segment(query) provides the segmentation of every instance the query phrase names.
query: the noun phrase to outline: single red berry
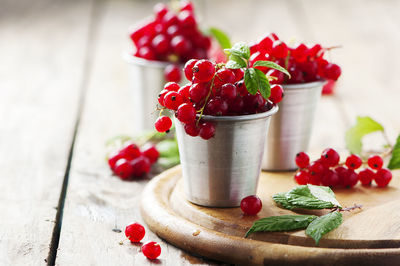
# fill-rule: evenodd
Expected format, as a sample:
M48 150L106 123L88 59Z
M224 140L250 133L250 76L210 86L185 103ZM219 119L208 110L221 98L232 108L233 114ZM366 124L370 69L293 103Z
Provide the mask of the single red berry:
M196 122L191 122L193 123L189 123L185 124L184 128L186 133L191 136L194 137L198 136L199 134L200 129L199 128L196 124Z
M205 98L209 92L209 90L210 88L208 83L194 83L191 87L189 91L190 99L195 103L201 103Z
M357 184L359 179L358 175L355 171L351 169L347 169L347 173L345 174L343 182L344 182L344 186L349 188L353 187Z
M179 22L179 20L175 13L171 11L170 11L166 13L163 18L162 23L167 27L174 25L177 25Z
M180 1L180 11L184 11L185 10L189 11L193 11L194 9L193 3L190 1L182 0L184 1Z
M177 119L182 122L185 123L193 122L196 118L196 110L191 103L182 103L178 108L176 114Z
M212 123L208 122L207 122L200 124L200 129L199 134L202 139L207 140L211 138L215 135L215 127Z
M186 77L189 81L191 81L193 77L193 66L199 61L196 59L192 59L188 61L187 61L184 67L184 73Z
M315 56L319 57L323 56L324 52L324 51L323 47L319 44L316 44L308 50L308 56L311 57L317 57Z
M121 150L120 149L119 155L121 155L121 157L125 159L130 160L134 159L140 156L141 154L141 152L139 148L136 144L128 144L128 145Z
M248 94L247 95L243 97L244 105L244 109L246 113L252 114L256 112L259 108L265 104L265 99L260 95L262 94L258 93L254 95Z
M180 82L181 78L181 71L178 66L174 65L175 64L171 64L167 66L164 71L164 75L167 82Z
M274 42L272 48L272 55L276 57L277 58L284 58L286 57L288 53L288 49L287 45L283 42L279 40L275 41Z
M159 54L165 54L169 49L169 42L167 36L163 35L164 34L160 34L156 36L155 36L153 40L152 41L152 45L155 51Z
M132 242L139 242L144 238L145 234L145 229L141 224L137 223L132 223L134 224L128 225L125 229L125 234L128 239Z
M313 173L315 174L310 174L309 178L309 182L308 183L310 184L319 186L321 183L322 173Z
M237 90L236 86L230 83L226 83L228 84L224 84L221 88L221 90L220 94L222 98L228 100L232 100L236 98L237 96Z
M141 247L141 249L142 253L149 259L153 260L158 258L159 257L161 253L161 249L160 245L156 242L149 242L145 244Z
M171 91L167 90L164 89L159 93L158 97L158 101L161 106L165 106L164 99L166 94L170 92Z
M342 166L339 166L334 169L334 170L337 174L339 178L339 184L337 185L344 186L344 183L345 177L347 174L347 168L346 168Z
M179 84L178 84L175 82L169 82L164 85L164 90L173 91L177 92L180 88Z
M362 170L357 174L359 175L359 179L362 185L367 186L365 185L370 185L375 176L375 174L371 169L367 168Z
M228 110L228 103L224 100L219 97L214 97L216 98L212 98L207 104L205 109L205 113L209 115L218 116L222 116L227 114Z
M244 102L242 97L236 97L235 99L230 101L229 104L229 108L228 112L231 114L235 115L236 114L241 114L243 112Z
M318 161L315 161L313 162L307 167L311 175L318 175L323 173L325 169L322 163Z
M155 163L158 159L160 155L159 151L157 149L154 145L147 145L142 148L142 154L149 159L149 160L151 164Z
M328 186L335 187L339 185L340 181L338 174L335 171L328 169L322 174L321 179L321 184L324 186Z
M266 52L270 53L272 50L273 42L275 41L273 37L271 35L267 35L269 36L264 37L258 44L257 46L258 50L265 52Z
M131 161L130 163L133 169L132 175L135 177L141 177L146 174L150 172L151 165L150 161L146 156L142 155L137 158Z
M156 17L156 20L161 20L165 15L169 11L167 5L166 5L162 3L159 3L154 6L153 11Z
M362 159L358 156L354 154L350 154L352 155L348 156L345 163L348 168L354 170L359 168L362 164Z
M108 159L108 163L110 167L111 170L114 170L115 169L115 165L118 160L123 158L119 153L115 153L115 154L110 155Z
M180 21L180 26L188 28L193 28L197 25L196 20L192 12L190 11L183 11L179 13L178 17Z
M256 215L262 208L262 203L261 199L257 196L256 195L252 195L246 197L241 200L241 204L240 205L241 209L245 215Z
M371 167L373 169L381 169L383 165L383 161L382 157L381 157L378 155L373 155L368 158L368 163L369 167Z
M301 43L294 47L294 48L291 52L291 56L298 62L302 62L306 60L307 58L308 49L306 45L302 43Z
M160 116L155 122L155 127L158 132L164 132L168 131L171 127L172 126L172 122L170 118L166 116Z
M322 152L321 159L321 163L326 167L333 167L339 164L340 158L339 154L333 149L331 148L327 148Z
M298 171L295 175L295 180L297 183L297 184L301 185L305 185L309 183L310 176L309 173L305 170L302 170Z
M375 181L378 187L383 187L387 186L389 182L390 182L392 178L392 174L390 170L385 168L382 168L378 170L375 175Z
M180 55L184 55L189 52L190 48L191 50L191 46L190 42L183 36L179 35L174 37L173 38L171 41L171 46L175 53L176 53Z
M295 159L296 165L300 168L305 168L309 165L310 159L306 152L300 152L296 154L296 158Z
M335 81L340 77L341 73L341 68L336 64L328 63L325 67L323 71L324 75L324 77L328 79L335 80Z
M148 47L140 47L135 55L142 58L149 60L155 60L156 58L155 53Z
M129 161L125 159L120 159L115 163L114 173L122 179L126 179L130 178L133 174L133 168Z
M191 87L191 86L192 85L188 84L183 86L178 90L178 94L180 94L184 100L184 101L188 101L190 96L189 91Z
M177 110L177 109L184 101L181 95L174 91L170 91L172 92L167 93L164 98L164 103L165 107L171 110Z
M280 85L275 84L271 86L271 94L269 98L268 99L275 104L276 104L282 101L284 95L284 91L282 86Z
M216 72L214 80L214 87L218 89L222 87L221 86L227 83L234 83L236 79L234 73L229 69L223 68L221 69L220 69Z
M244 72L242 68L241 70L240 68L238 69L232 69L230 70L234 73L235 77L235 82L237 82L241 80L244 76Z
M285 74L275 69L270 69L266 74L266 76L273 77L275 78L269 82L271 83L269 84L282 84L284 82Z
M203 60L200 60L194 65L193 70L193 77L201 82L205 82L210 81L213 77L215 73L215 65L211 61L202 59Z

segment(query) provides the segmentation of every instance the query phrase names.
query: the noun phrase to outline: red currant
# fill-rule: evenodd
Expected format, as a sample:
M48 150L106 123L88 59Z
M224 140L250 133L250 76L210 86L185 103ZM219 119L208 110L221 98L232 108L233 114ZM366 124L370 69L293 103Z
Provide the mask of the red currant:
M387 186L389 182L390 182L392 178L392 174L391 171L385 168L382 168L378 170L375 175L375 181L378 187L383 187Z
M358 156L354 154L350 154L352 155L348 156L345 163L348 168L354 170L359 168L362 164L362 159Z
M350 188L354 186L358 183L359 178L357 173L353 170L351 169L347 169L347 173L345 174L343 182L345 183L343 185Z
M193 66L199 61L196 59L192 59L188 61L187 61L184 67L184 71L186 78L190 81L192 80L193 76Z
M175 53L179 54L180 55L185 55L190 50L191 46L190 42L184 37L180 35L173 37L173 39L171 41L171 46Z
M167 66L164 71L164 75L167 82L180 82L181 78L181 73L180 69L175 65L171 64Z
M308 172L305 170L302 170L298 171L295 175L295 181L300 185L305 185L309 183L310 176Z
M269 35L264 38L258 43L257 47L260 51L269 52L267 53L271 52L274 40L271 36L272 35Z
M157 149L154 145L146 145L142 150L142 154L149 159L150 163L155 163L158 159L160 155L159 151Z
M374 178L375 174L371 169L367 168L365 169L360 171L358 175L359 175L359 179L362 185L370 185L372 181Z
M188 123L194 121L196 118L196 110L191 103L184 103L178 107L176 114L177 119L182 122L184 123Z
M312 163L307 167L311 175L315 175L322 174L324 171L325 170L323 165L322 163L318 161L315 161Z
M223 68L216 72L214 80L214 87L220 89L223 84L230 83L234 83L235 81L235 76L233 72L229 69Z
M129 144L120 151L119 154L120 155L124 158L128 160L131 160L136 158L140 156L141 154L141 152L139 148L136 144Z
M347 171L348 169L342 166L340 166L334 169L334 170L337 174L339 178L339 185L344 186L345 186L345 182L344 181L346 177L347 173Z
M158 132L164 132L168 131L171 127L172 126L172 122L170 118L166 116L160 116L155 122L155 127Z
M291 52L291 56L298 62L302 62L306 60L307 59L307 55L308 49L306 45L302 43L299 43Z
M148 242L141 247L142 252L147 258L152 260L157 259L160 255L161 253L161 249L160 245L156 242Z
M110 167L111 170L114 170L116 162L120 159L122 159L122 156L118 153L110 155L108 159L108 163Z
M189 91L190 99L195 103L199 103L203 101L209 92L209 90L210 88L208 83L194 83L191 87Z
M166 53L169 49L169 43L168 39L165 35L161 34L155 36L153 40L152 41L152 45L154 49L158 54L162 54Z
M131 177L133 174L134 170L132 166L128 160L124 159L119 159L116 163L115 165L114 172L116 175L123 179L127 179Z
M272 55L276 57L277 58L285 58L287 56L288 52L288 48L286 44L284 42L277 40L278 41L274 41L272 48Z
M262 203L261 199L257 196L256 195L252 195L246 197L241 200L241 204L240 205L241 209L245 215L256 215L262 208Z
M330 63L326 65L324 69L324 76L328 79L335 80L335 81L340 77L341 73L341 69L338 65Z
M226 114L228 110L228 106L227 102L219 97L215 97L208 102L206 106L205 113L210 115L217 116L221 116L226 115Z
M340 158L339 154L333 149L331 148L329 148L324 150L321 156L321 163L326 167L332 167L338 165Z
M319 186L321 183L322 173L313 173L315 174L310 174L309 178L309 182L308 183L310 184Z
M169 82L164 85L164 90L173 91L177 92L180 88L179 84L178 84L175 82Z
M323 186L329 186L334 187L338 185L339 185L340 181L338 174L334 171L329 169L327 169L323 174L321 177L321 182Z
M133 224L127 226L125 230L125 234L128 239L132 242L139 242L144 238L145 234L145 229L141 224L137 223L133 223Z
M199 128L194 121L193 123L189 123L185 124L184 128L186 133L191 136L194 137L198 136L199 134L200 129Z
M310 159L308 155L304 152L300 152L296 154L296 158L295 159L296 165L300 168L305 168L309 165Z
M135 159L130 162L131 165L133 169L132 174L133 176L137 177L141 177L146 174L150 172L151 164L150 165L150 160L146 157L142 155Z
M164 98L164 104L166 108L173 110L177 110L177 109L184 101L181 95L174 91L170 91L172 92L167 93Z
M156 58L155 54L150 48L146 47L140 47L135 55L142 58L149 60L155 60Z
M232 100L236 98L237 96L237 90L236 86L230 83L226 83L221 87L221 91L220 93L221 97L228 100Z
M178 90L178 94L180 94L184 100L185 101L187 101L189 99L190 95L189 96L189 91L191 87L191 86L192 85L188 84L183 86Z
M193 70L193 77L201 82L205 82L210 81L213 77L215 73L215 66L211 61L207 60L200 60L194 65Z
M281 85L279 85L275 84L271 86L271 94L269 98L269 100L275 104L276 104L282 101L284 94L284 93L283 89Z
M215 127L212 123L208 122L206 122L200 125L200 129L199 133L200 137L206 140L210 139L211 138L215 135Z
M383 159L378 155L373 155L368 158L368 163L369 167L371 167L373 169L381 169L383 165Z
M159 93L158 97L158 101L161 106L165 106L164 99L166 94L170 92L170 91L164 89Z

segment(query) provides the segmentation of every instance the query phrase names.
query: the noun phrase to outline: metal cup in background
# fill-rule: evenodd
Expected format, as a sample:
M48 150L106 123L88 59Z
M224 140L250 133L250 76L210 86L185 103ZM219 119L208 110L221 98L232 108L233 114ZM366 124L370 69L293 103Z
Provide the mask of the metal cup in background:
M262 166L263 170L282 171L298 169L295 163L295 157L298 152L303 151L307 151L312 131L313 122L315 114L316 107L321 95L322 88L326 81L317 81L308 83L284 85L284 99L278 104L280 108L278 114L271 118L270 130L266 142L266 146Z
M124 54L124 58L131 66L130 83L134 93L134 99L133 104L135 116L139 118L140 130L154 130L154 121L158 118L159 113L156 109L158 101L157 99L160 92L166 83L164 75L164 68L172 63L157 61L151 61L136 57L130 54Z
M175 117L175 123L184 182L184 189L186 197L189 201L199 205L211 207L232 207L239 206L242 198L246 196L256 194L266 136L271 116L278 111L278 107L276 106L267 112L250 115L238 116L203 116L201 120L213 123L215 127L215 136L207 141L199 137L192 137L185 133L184 126Z

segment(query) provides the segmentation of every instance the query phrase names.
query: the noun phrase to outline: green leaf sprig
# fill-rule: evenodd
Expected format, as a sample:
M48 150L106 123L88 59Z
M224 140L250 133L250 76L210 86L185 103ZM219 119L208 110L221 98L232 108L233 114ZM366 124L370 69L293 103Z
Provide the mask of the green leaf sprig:
M253 63L252 67L250 67L250 49L248 45L244 42L240 42L235 44L232 48L225 50L229 57L226 67L232 69L244 69L244 81L247 89L250 94L254 95L258 92L266 99L270 98L271 91L271 87L269 82L269 78L260 70L254 67L258 66L262 66L277 70L284 73L290 77L289 73L286 69L275 63L270 61L257 61Z
M291 210L296 209L329 209L332 211L322 216L308 215L291 215L273 216L264 218L257 220L247 232L245 236L246 237L255 232L267 232L286 231L306 229L305 233L315 240L316 245L318 245L320 240L324 235L340 226L343 220L341 211L350 211L361 207L361 205L354 205L353 207L343 208L337 200L333 191L329 187L310 185L297 186L288 192L282 193L278 193L272 196L273 199L279 207Z

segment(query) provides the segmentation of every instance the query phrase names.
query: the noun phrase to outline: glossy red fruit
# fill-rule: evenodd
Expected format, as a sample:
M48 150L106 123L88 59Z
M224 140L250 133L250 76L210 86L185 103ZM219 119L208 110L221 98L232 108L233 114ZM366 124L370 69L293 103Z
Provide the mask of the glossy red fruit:
M179 84L178 84L175 82L169 82L164 85L164 89L169 91L173 91L177 92L180 88Z
M176 114L177 119L182 122L185 123L189 123L195 121L196 117L196 110L191 103L182 103L178 108Z
M339 166L334 169L334 171L338 174L339 180L339 184L340 186L344 186L344 183L345 177L347 174L347 168L342 166Z
M130 160L134 159L140 156L141 154L140 148L135 144L130 144L120 150L119 155L121 155L121 157L125 159Z
M207 104L205 109L205 113L209 115L218 116L222 116L227 114L228 110L228 104L226 100L222 99L219 97L214 97L216 98L212 98Z
M339 164L340 158L339 154L335 150L331 148L327 148L322 152L321 159L321 163L326 167L333 167Z
M184 37L180 35L173 37L173 39L171 41L171 46L174 52L180 55L184 55L189 52L190 48L191 50L191 45L189 41Z
M179 13L178 18L180 21L180 25L183 27L190 28L194 28L196 25L196 20L192 12L188 11L183 11Z
M158 3L154 6L153 11L156 17L156 20L160 21L165 15L169 11L167 5L166 5L162 3Z
M275 104L281 102L284 96L284 91L282 86L280 85L275 84L271 86L271 94L269 98L268 99Z
M166 94L170 92L170 91L164 89L159 93L158 97L158 101L161 106L165 106L164 103L164 99Z
M194 65L193 70L193 77L201 82L205 82L210 81L213 77L215 73L215 64L208 60L203 59L201 60L200 60Z
M305 168L309 165L310 159L306 152L300 152L296 154L295 162L298 167L301 168Z
M368 158L368 163L369 167L371 167L373 169L381 169L383 165L383 161L382 157L381 157L378 155L373 155Z
M189 91L191 87L191 84L188 84L183 86L178 90L178 94L180 94L184 100L185 101L189 99L190 95L189 96Z
M298 171L295 175L295 180L297 183L297 184L301 185L305 185L309 183L310 177L309 173L305 170L302 170Z
M262 95L258 93L255 95L247 94L247 95L243 97L244 105L244 111L250 114L252 114L256 112L260 106L264 105L265 103L265 99L261 96Z
M182 0L184 1L180 1L180 10L183 11L185 10L189 11L193 11L194 9L194 7L191 1Z
M220 95L223 99L230 100L234 100L237 96L237 90L236 86L230 83L225 83L221 88Z
M308 183L310 184L319 186L321 183L322 173L313 173L315 174L310 174L309 178L309 182Z
M152 41L152 45L157 54L165 54L169 49L169 41L167 37L163 34L158 34L160 35L155 36Z
M348 168L354 170L359 168L362 164L362 160L358 155L352 154L349 156L348 156L345 163Z
M164 132L168 131L171 127L172 126L172 122L170 118L166 116L160 116L155 122L155 127L158 132Z
M370 185L375 176L375 174L371 169L367 168L362 170L357 174L359 175L359 179L362 185L367 186L365 185Z
M195 103L199 103L203 101L208 94L210 88L208 83L194 83L191 87L189 91L190 99Z
M207 140L211 138L215 135L215 127L212 123L208 122L207 122L200 124L200 129L199 134L202 139Z
M110 167L111 170L114 170L115 169L115 165L118 160L124 158L118 153L114 153L116 154L111 154L108 159L108 163Z
M340 184L340 180L338 175L335 171L328 169L326 170L325 170L321 177L321 184L324 186L328 186L335 187L339 185Z
M142 148L142 154L149 159L149 160L151 164L155 163L158 159L160 155L159 151L157 150L156 146L152 145L147 145Z
M172 92L167 93L164 98L164 103L165 107L171 110L177 110L180 105L183 104L184 101L181 95L174 91L170 91Z
M296 46L295 46L291 52L291 56L298 62L304 62L307 58L308 51L308 47L305 44L301 43Z
M343 185L346 187L350 188L354 186L358 183L359 177L358 179L358 175L354 170L350 169L347 169L347 172L344 177L343 181Z
M171 64L167 66L164 71L164 76L167 82L180 82L181 78L181 71L178 66L174 65L175 64Z
M235 82L237 82L241 80L244 76L244 72L243 69L232 69L230 70L234 73L235 77Z
M235 81L235 76L233 72L229 69L223 68L216 72L214 80L214 87L219 89L223 85L227 83L234 83Z
M375 183L376 183L378 187L384 187L388 185L392 178L392 174L390 170L385 168L382 168L378 170L375 175Z
M229 108L228 112L231 114L241 114L243 112L244 102L242 98L243 97L238 97L233 100L231 100L229 104Z
M131 161L130 163L133 169L132 175L135 177L141 177L146 174L150 172L151 165L150 161L146 156L142 155L137 158Z
M132 223L134 224L128 225L125 229L125 234L128 239L132 242L136 243L141 241L144 238L145 234L145 229L141 224L137 223Z
M288 48L286 44L284 42L277 40L278 41L274 41L272 48L272 55L276 57L277 58L285 58L287 56L288 52Z
M311 175L316 175L321 174L323 173L325 169L322 163L318 161L315 161L313 162L307 167Z
M155 54L150 48L146 47L140 47L135 55L142 58L149 60L155 60L156 58Z
M241 204L240 205L241 209L245 215L256 215L262 208L262 203L261 199L257 196L256 195L252 195L246 197L241 200Z
M130 178L133 174L133 168L129 161L125 159L120 159L115 163L114 173L122 179L126 179Z
M195 120L194 122L185 124L184 128L186 133L191 136L194 137L198 136L200 131L200 128L197 126Z
M282 84L284 81L284 73L283 73L279 71L274 69L270 69L266 74L266 76L274 77L276 79L271 80L270 83L271 84Z
M341 68L336 64L328 63L325 67L323 71L324 75L325 78L330 79L335 81L340 77L341 73Z
M161 249L160 245L156 242L149 242L145 244L141 247L141 249L142 253L149 259L153 260L157 259L160 255L161 253Z
M324 54L323 47L319 44L315 44L314 46L309 49L308 54L309 57L320 57Z
M193 66L199 61L196 59L192 59L188 61L187 61L184 67L184 73L186 78L190 81L192 80L193 76Z

